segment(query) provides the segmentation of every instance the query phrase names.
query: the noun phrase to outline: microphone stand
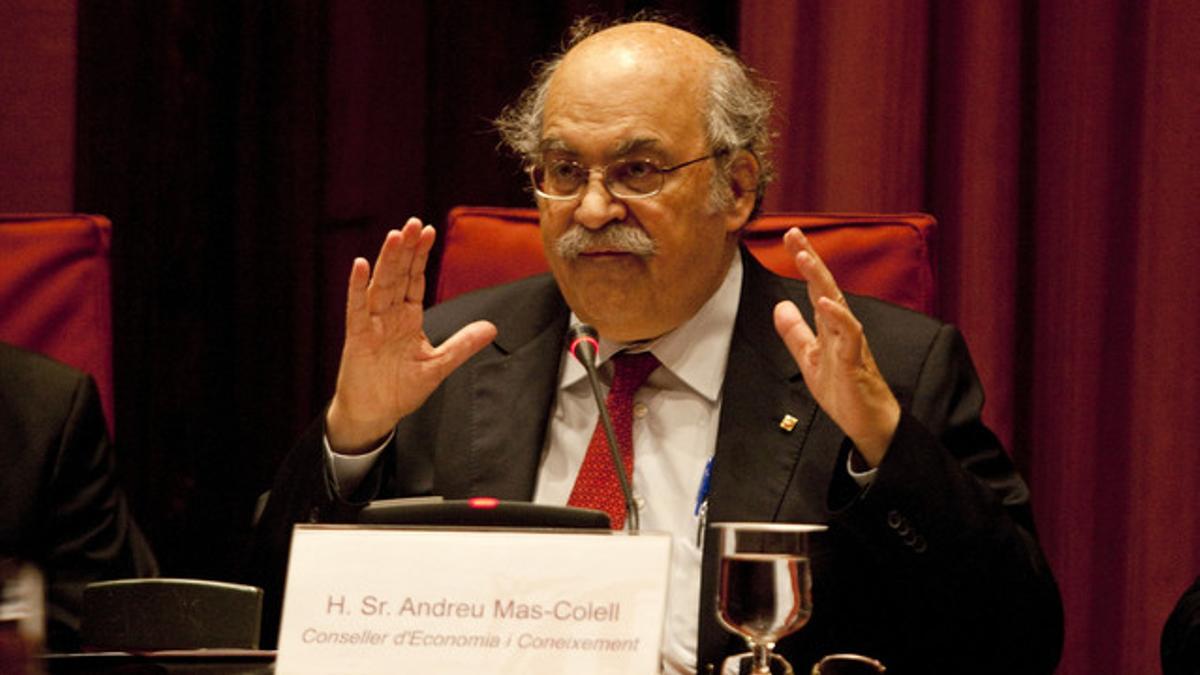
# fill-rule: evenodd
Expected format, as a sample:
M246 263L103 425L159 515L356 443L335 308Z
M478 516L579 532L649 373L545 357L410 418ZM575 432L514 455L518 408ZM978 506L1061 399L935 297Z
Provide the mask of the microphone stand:
M599 378L595 363L598 350L597 332L588 324L579 324L571 327L568 335L570 340L569 349L573 356L580 361L586 370L593 394L599 408L600 420L606 436L611 457L626 506L628 526L628 531L632 534L640 533L640 519L630 483L623 464L609 413L600 389Z

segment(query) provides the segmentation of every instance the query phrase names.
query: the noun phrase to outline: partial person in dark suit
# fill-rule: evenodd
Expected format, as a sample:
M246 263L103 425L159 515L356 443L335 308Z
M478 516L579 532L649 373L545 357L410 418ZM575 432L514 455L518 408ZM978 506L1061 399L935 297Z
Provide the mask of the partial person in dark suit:
M635 22L577 33L564 57L548 62L531 88L499 121L501 131L529 168L551 273L464 297L423 312L424 270L435 232L414 219L387 236L374 268L356 259L350 276L346 336L334 399L280 468L258 530L255 565L277 611L292 523L348 518L358 504L374 498L436 494L454 499L482 495L552 504L573 503L573 485L598 414L578 367L565 352L565 335L571 322L588 322L599 331L604 369L618 351L649 351L661 362L635 397L633 487L643 505L641 527L673 534L672 577L662 661L665 673L702 671L745 646L718 627L713 615L715 548L712 536L699 546L692 501L711 457L708 519L829 523L813 554L815 610L811 623L777 645L801 673L823 654L850 650L878 657L895 673L1050 673L1058 661L1062 639L1061 602L1034 533L1027 488L980 417L982 394L962 338L953 327L876 300L846 296L798 229L784 237L806 284L771 275L739 245L739 233L758 208L768 179L770 98L732 52L662 23Z
M46 582L47 648L53 651L77 651L83 588L92 581L157 575L157 562L133 519L115 474L115 460L95 383L89 375L45 357L0 342L0 451L3 455L0 473L0 554L38 565Z
M1163 675L1195 675L1200 672L1200 576L1194 583L1183 593L1167 620L1162 633L1160 646Z

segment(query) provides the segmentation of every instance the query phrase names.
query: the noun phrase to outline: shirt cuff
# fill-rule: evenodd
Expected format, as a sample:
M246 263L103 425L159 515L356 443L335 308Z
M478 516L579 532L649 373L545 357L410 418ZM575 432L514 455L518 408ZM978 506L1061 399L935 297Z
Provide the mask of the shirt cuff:
M340 454L333 451L327 435L323 434L322 440L328 464L331 468L335 486L340 496L350 495L356 490L368 474L380 455L393 439L394 429L383 441L379 446L369 452L357 455Z
M847 455L846 466L847 472L850 476L860 488L865 488L871 484L877 472L877 468L867 468L861 471L856 471L854 459L857 455L857 450L851 449ZM866 462L860 459L858 463L861 466L865 466Z

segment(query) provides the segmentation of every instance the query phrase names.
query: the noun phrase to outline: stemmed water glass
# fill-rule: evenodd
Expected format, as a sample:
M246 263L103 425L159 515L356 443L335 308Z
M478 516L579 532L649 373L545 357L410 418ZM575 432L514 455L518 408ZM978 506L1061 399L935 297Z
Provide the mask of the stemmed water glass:
M809 535L827 530L824 525L775 523L730 523L712 523L719 532L720 570L717 610L718 620L726 629L743 637L749 646L755 675L770 674L772 661L780 663L786 675L794 675L790 663L773 652L777 640L800 629L807 623L812 611L812 586L808 542ZM740 660L748 655L742 654L730 658Z

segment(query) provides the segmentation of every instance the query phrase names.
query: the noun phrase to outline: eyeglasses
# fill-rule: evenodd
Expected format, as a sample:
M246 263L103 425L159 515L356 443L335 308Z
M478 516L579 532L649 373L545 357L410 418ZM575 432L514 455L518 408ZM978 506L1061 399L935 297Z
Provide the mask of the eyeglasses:
M583 193L593 171L599 171L603 177L604 185L613 196L625 199L647 198L658 194L663 188L667 174L702 161L718 157L723 152L716 152L664 168L647 159L620 159L600 168L588 168L572 160L557 158L545 159L527 168L535 193L542 198L561 201L575 199Z

